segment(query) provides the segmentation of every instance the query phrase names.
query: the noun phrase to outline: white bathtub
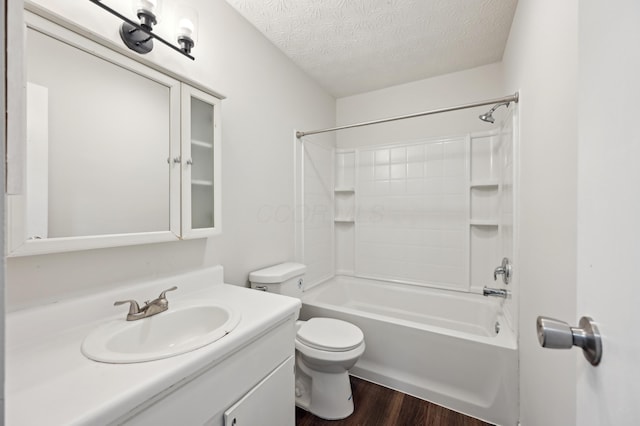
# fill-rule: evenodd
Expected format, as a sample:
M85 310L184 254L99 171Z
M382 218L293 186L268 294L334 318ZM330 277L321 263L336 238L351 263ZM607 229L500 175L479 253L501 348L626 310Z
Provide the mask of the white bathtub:
M501 313L500 300L479 295L370 280L337 276L304 293L301 319L322 316L337 318L356 324L365 334L366 351L351 372L354 375L418 397L498 425L516 425L518 418L517 354L516 338ZM496 334L496 322L501 330Z

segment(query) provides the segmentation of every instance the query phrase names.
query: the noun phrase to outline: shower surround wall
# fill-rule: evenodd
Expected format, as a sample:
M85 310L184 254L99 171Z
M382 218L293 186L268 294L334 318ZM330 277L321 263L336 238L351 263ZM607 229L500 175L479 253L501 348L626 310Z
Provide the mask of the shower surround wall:
M457 290L480 289L492 275L493 265L498 265L500 259L490 258L503 253L500 225L510 210L508 197L512 187L504 184L503 172L512 163L506 159L510 154L511 139L496 131L475 135L365 148L336 152L336 182L344 174L354 174L353 184L335 185L335 211L336 233L341 235L339 242L348 245L348 237L354 240L354 256L336 256L337 272L369 278L383 279ZM344 157L358 159L351 164L344 165ZM352 167L354 172L344 173L341 169ZM468 252L473 253L469 262ZM510 245L504 248L510 251Z
M332 150L320 146L307 136L302 142L304 153L304 202L305 210L302 260L311 265L308 281L311 285L336 274L478 293L486 286L502 287L501 283L493 283L493 271L505 256L514 261L513 240L513 187L513 123L516 118L511 107L501 127L491 131L455 137L422 140L336 151L334 160L328 155ZM333 228L324 213L333 211ZM332 262L326 258L326 253L334 253L336 259ZM508 311L514 315L511 301L507 301Z

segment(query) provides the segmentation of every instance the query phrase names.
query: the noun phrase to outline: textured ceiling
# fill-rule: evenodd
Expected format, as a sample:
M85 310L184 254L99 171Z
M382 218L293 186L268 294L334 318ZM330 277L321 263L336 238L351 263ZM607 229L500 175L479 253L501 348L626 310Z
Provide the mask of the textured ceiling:
M475 67L501 60L518 0L225 0L232 6L298 65L336 97L340 97Z

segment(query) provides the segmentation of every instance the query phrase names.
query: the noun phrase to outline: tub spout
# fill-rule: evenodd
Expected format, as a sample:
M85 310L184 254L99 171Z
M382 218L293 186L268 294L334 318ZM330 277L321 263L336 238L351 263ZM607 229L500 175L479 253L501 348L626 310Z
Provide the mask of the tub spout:
M492 296L504 298L508 298L510 296L510 292L509 291L505 289L501 289L491 288L485 286L483 289L483 295L486 296Z

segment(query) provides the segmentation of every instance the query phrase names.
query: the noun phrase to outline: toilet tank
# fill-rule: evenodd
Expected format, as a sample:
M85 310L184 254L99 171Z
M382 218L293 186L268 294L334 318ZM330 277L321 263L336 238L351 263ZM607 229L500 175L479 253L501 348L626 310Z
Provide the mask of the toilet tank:
M292 262L286 262L249 273L249 280L252 288L278 294L280 294L292 297L301 298L303 290L303 278L306 271L306 265Z

